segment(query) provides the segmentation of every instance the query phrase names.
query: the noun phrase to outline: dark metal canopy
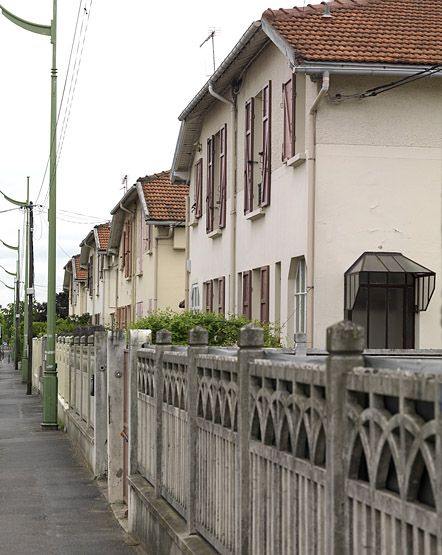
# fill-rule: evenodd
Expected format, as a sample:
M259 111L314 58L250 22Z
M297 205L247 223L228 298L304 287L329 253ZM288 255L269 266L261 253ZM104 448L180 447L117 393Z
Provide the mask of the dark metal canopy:
M415 285L415 305L416 311L426 311L435 288L436 273L397 252L364 252L345 273L345 307L348 311L353 309L360 285L396 286Z

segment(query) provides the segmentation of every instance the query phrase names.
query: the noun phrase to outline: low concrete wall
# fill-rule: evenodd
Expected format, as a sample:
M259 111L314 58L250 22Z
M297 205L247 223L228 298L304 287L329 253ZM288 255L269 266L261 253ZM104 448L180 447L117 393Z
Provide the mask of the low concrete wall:
M72 410L65 411L65 429L73 446L81 455L87 464L91 471L95 474L94 437L94 433L92 429Z
M164 499L155 497L155 490L142 476L129 476L129 504L131 508L129 515L129 528L137 537L148 555L214 555L218 553L201 537L195 534L189 535L186 522Z

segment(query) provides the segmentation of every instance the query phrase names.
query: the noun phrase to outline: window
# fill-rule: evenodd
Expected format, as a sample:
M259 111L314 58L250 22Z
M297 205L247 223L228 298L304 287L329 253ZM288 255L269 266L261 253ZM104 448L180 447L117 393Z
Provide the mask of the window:
M296 84L295 75L293 75L291 79L282 85L283 113L283 136L282 159L284 162L295 155L295 110Z
M194 201L195 218L199 219L202 215L202 197L203 175L203 161L201 157L195 166L195 197Z
M191 293L191 297L190 304L191 310L195 311L199 311L200 309L200 292L198 284L192 284Z
M245 105L245 144L244 167L244 214L248 213L259 207L264 207L270 205L271 163L271 81L269 81L258 95L248 100Z
M95 314L94 317L94 325L99 326L100 324L100 314Z
M301 258L298 262L296 271L295 284L295 333L306 333L307 326L306 325L306 307L307 299L306 276L306 268L305 259Z
M207 142L207 187L206 206L207 210L206 217L206 230L208 234L214 230L215 225L221 229L225 227L226 221L226 197L227 175L227 159L226 155L227 137L227 125L223 125L219 132L209 138Z
M366 347L376 349L415 348L415 321L416 313L426 310L435 288L435 273L399 253L377 252L366 252L345 272L345 317L364 327L365 333Z
M131 305L127 305L122 307L118 307L116 310L116 328L119 329L126 329L126 328L131 322Z

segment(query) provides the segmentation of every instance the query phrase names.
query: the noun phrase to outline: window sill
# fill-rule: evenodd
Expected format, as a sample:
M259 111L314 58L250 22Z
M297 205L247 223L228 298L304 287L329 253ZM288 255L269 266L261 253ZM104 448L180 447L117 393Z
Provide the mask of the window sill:
M190 226L188 227L195 227L197 226L199 222L199 218L195 218L191 220L190 220L188 225Z
M211 239L216 239L216 238L221 236L222 234L222 230L218 228L219 229L216 229L207 234L207 237Z
M286 159L286 163L287 167L297 167L301 165L305 162L306 158L306 152L301 152L303 153L299 153L287 160Z
M250 220L252 221L260 218L264 216L265 215L265 211L263 207L258 207L258 208L250 212L245 215L246 220Z

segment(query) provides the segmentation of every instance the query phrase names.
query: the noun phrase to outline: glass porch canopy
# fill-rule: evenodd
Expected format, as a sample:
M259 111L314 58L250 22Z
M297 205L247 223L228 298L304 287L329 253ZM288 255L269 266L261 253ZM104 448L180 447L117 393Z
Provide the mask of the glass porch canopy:
M434 272L406 257L400 252L364 252L345 273L345 310L353 309L358 292L361 285L373 285L395 286L415 285L415 311L425 311L434 292L436 276Z

